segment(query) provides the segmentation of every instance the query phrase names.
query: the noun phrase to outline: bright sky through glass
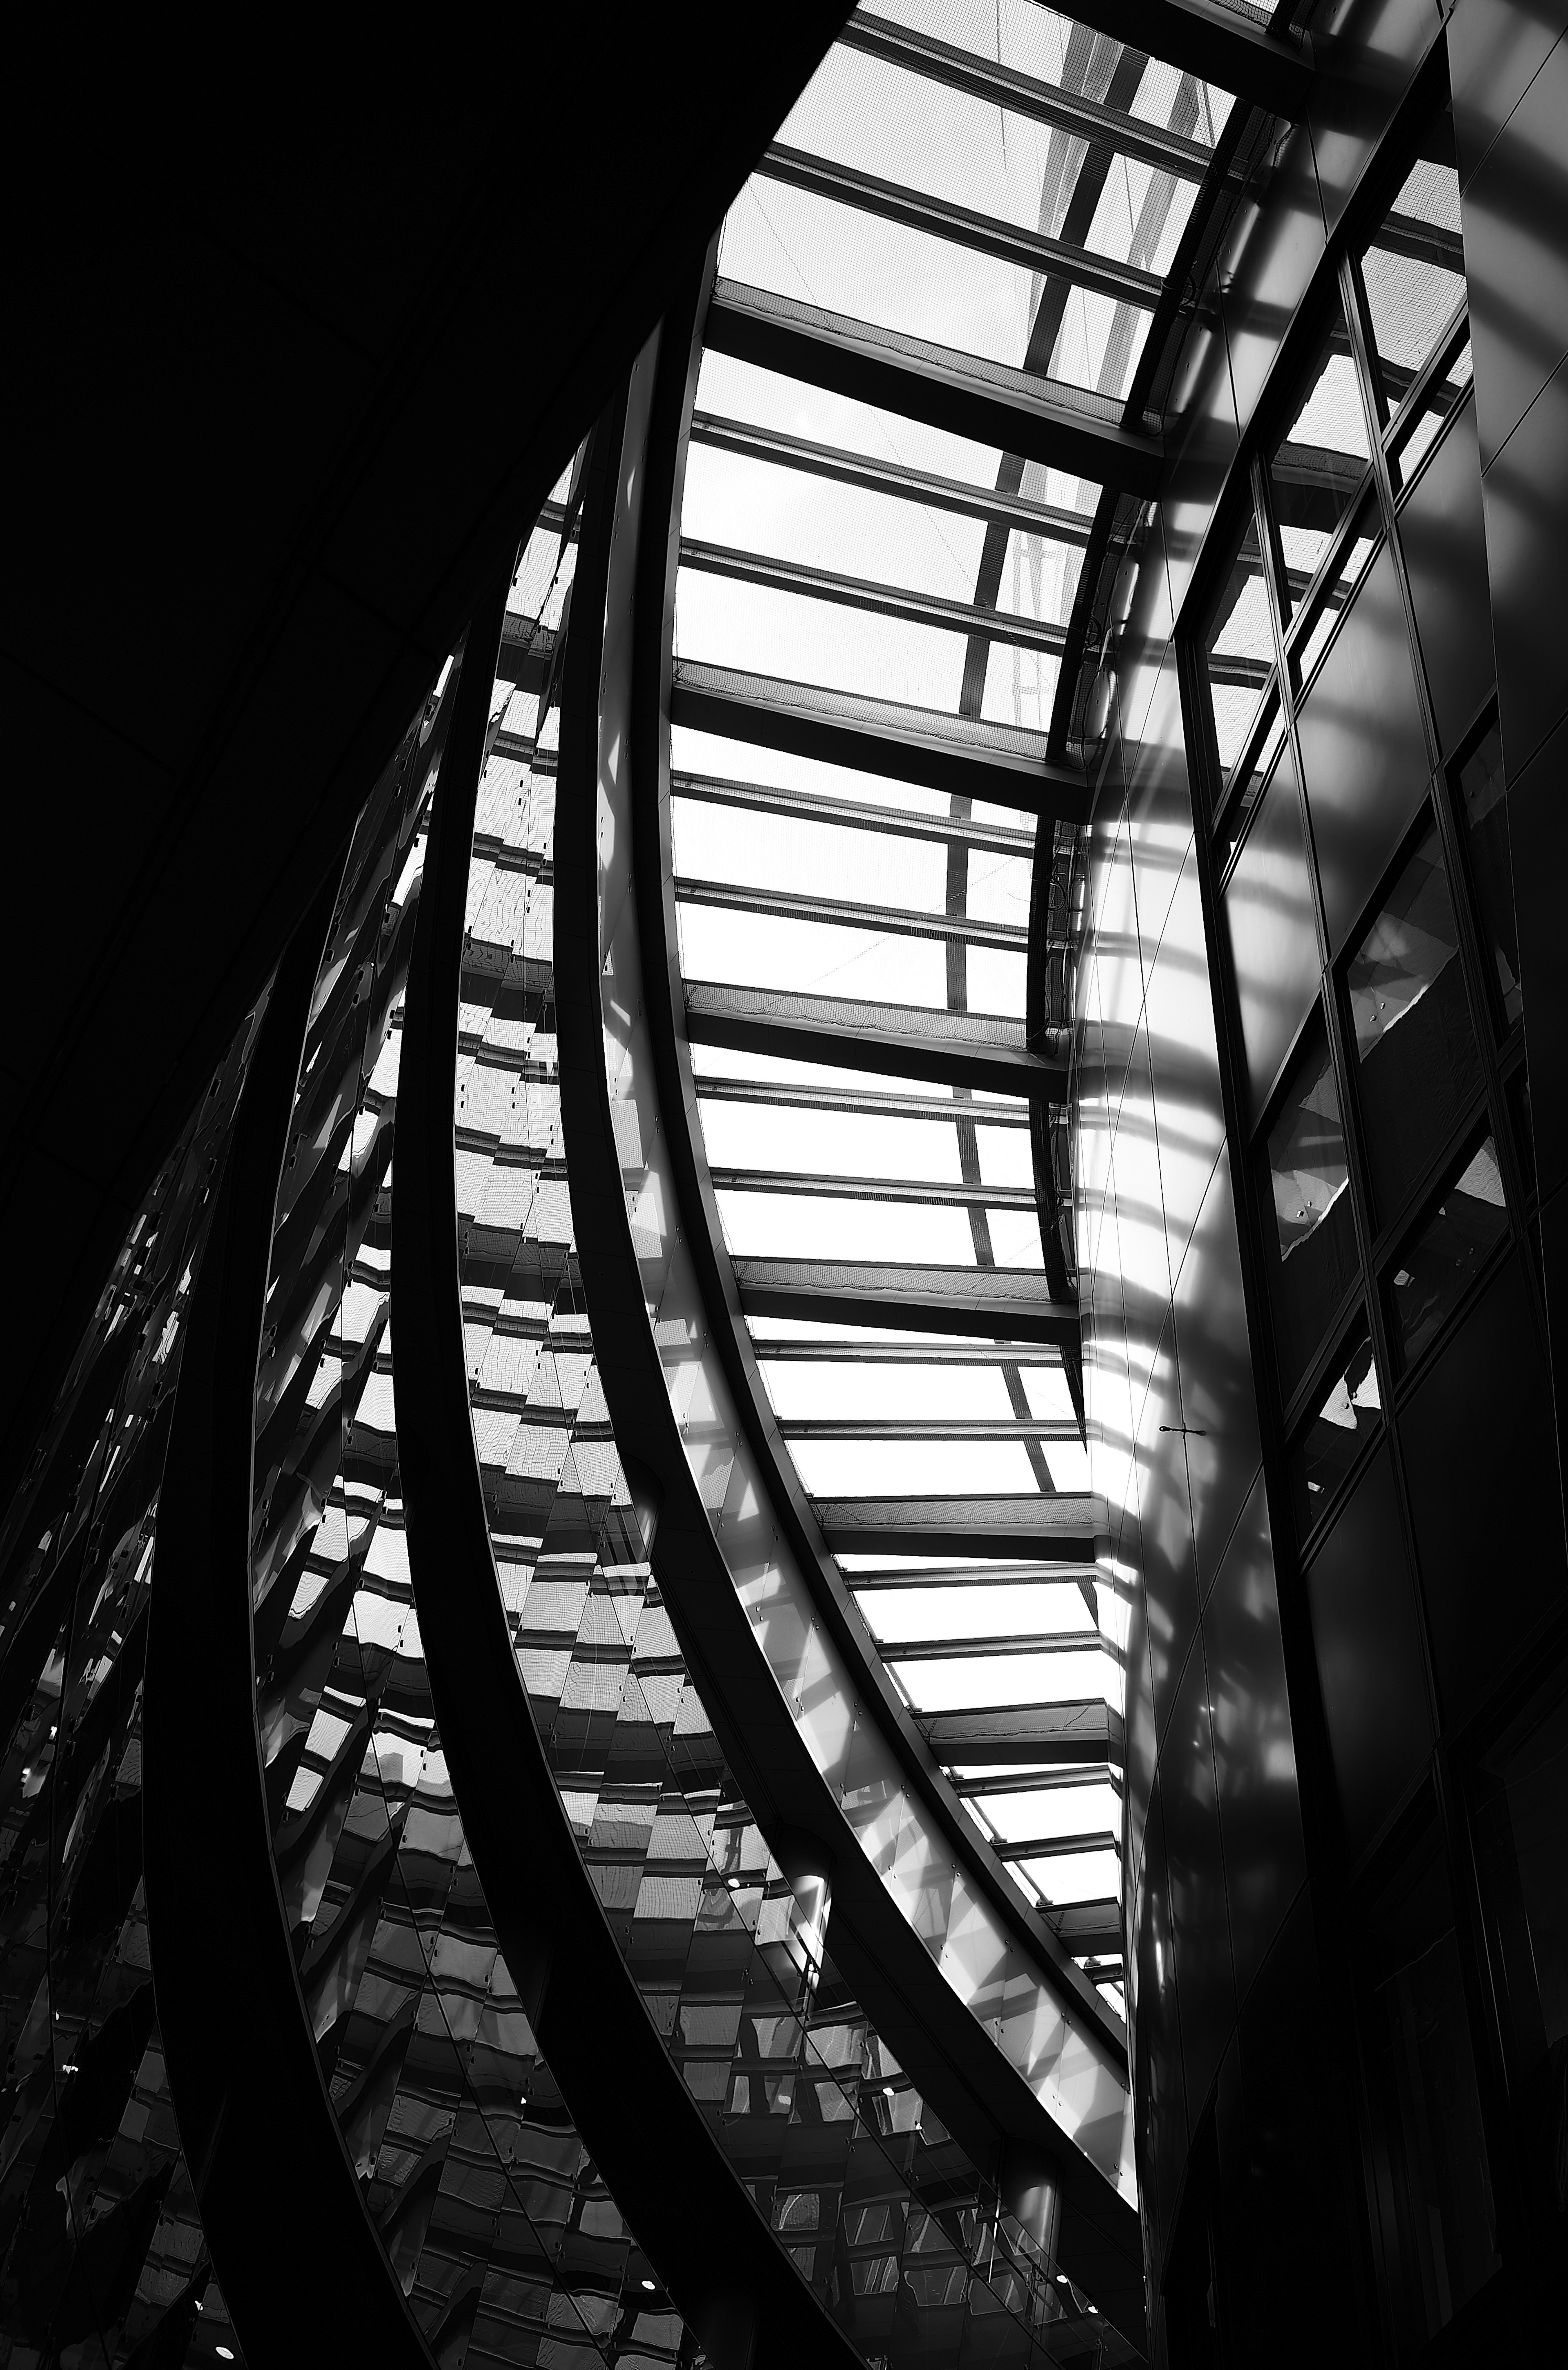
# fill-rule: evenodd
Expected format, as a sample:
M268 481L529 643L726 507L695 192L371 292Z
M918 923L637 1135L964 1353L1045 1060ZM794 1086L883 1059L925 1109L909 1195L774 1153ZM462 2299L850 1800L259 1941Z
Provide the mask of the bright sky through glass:
M1024 0L887 0L863 9L820 69L724 224L720 280L1038 376L1101 419L1120 419L1163 275L1174 257L1229 98ZM685 493L675 613L676 660L813 687L813 695L896 702L956 737L962 717L1014 729L1042 761L1099 486L714 351L701 362ZM1021 1046L1035 840L1031 817L677 726L671 736L678 947L687 984L832 999L899 1007L917 1034L925 1016L966 1014L981 1035ZM703 1141L731 1256L998 1271L1049 1307L1027 1104L921 1079L721 1050L693 1045ZM819 1499L1048 1501L1088 1488L1088 1461L1059 1353L1039 1345L755 1318L751 1325L766 1386L804 1486ZM1020 1561L951 1567L882 1556L840 1559L895 1681L916 1712L1101 1700L1121 1710L1124 1607L1092 1570ZM1102 1903L1098 1937L1078 1951L1120 2009L1120 1766L989 1772L953 1766L973 1813L1041 1911ZM1130 129L1107 150L1052 120L1065 92ZM1031 79L1002 105L958 86L975 61ZM1000 489L1030 509L988 523L984 502ZM1127 295L1093 284L1107 265L1134 268ZM1083 255L1043 270L1041 238Z

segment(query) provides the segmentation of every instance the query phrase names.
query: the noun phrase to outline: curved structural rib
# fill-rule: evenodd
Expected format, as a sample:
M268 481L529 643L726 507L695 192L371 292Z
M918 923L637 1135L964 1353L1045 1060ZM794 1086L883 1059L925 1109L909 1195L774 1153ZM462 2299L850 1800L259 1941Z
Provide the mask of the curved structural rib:
M393 2370L429 2370L431 2358L369 2218L327 2093L294 1963L274 1867L255 1723L250 1583L254 1398L274 1215L302 1045L337 884L336 867L281 962L226 1159L191 1315L161 1497L143 1717L145 1883L160 2025L174 2103L211 2250L243 2346L252 2362L375 2360Z
M691 1122L662 1092L649 1010L670 991L656 956L643 968L645 891L635 820L653 808L631 681L653 601L656 630L664 639L666 558L699 292L661 330L663 370L646 353L634 373L616 484L614 540L596 581L581 563L573 603L577 665L563 707L557 823L558 1013L569 1181L596 1353L624 1462L641 1472L659 1508L654 1569L729 1758L775 1850L807 1847L833 1870L833 1954L924 2095L1009 2198L1043 2179L1060 2188L1059 2260L1140 2345L1145 2337L1124 2057L1076 1968L1049 1989L1037 1956L999 1915L995 1887L932 1808L880 1690L858 1685L785 1531L791 1515L754 1449L712 1336L732 1319L705 1294L688 1237L706 1221L684 1202L671 1144Z
M467 1833L510 1972L583 2140L674 2302L721 2370L734 2364L851 2364L857 2359L775 2239L716 2146L643 2004L580 1855L536 1731L514 1654L495 1570L469 1415L459 1293L453 1123L458 990L475 804L506 581L471 630L449 754L446 793L435 809L406 1010L399 1095L398 1197L394 1206L393 1288L399 1360L398 1421L413 1584L436 1716ZM620 444L617 421L594 439L600 454ZM586 518L582 568L592 573Z

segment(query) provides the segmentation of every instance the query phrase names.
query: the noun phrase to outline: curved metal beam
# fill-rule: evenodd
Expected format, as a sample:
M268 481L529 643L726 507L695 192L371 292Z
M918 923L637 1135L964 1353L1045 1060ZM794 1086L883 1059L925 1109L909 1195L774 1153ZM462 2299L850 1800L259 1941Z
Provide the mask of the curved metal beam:
M1126 2065L1111 2019L1076 1965L1032 1920L1021 1893L985 1848L901 1705L836 1573L821 1555L807 1590L801 1516L780 1480L781 1448L758 1461L745 1402L727 1380L728 1361L750 1354L744 1321L713 1276L710 1221L690 1174L694 1089L671 1077L673 890L656 803L667 765L669 628L684 438L692 403L701 290L664 323L662 369L640 362L617 484L617 537L593 615L608 618L602 666L582 652L578 701L563 710L556 812L557 1007L569 1188L597 1362L623 1458L659 1502L652 1559L681 1646L754 1816L769 1840L805 1834L835 1864L832 1951L891 2048L971 2157L1008 2189L1010 2165L1050 2159L1064 2185L1061 2259L1139 2346L1146 2342L1136 2216L1125 2194ZM941 1908L932 1940L917 1931L909 1870L916 1862ZM647 1186L634 1245L622 1160ZM866 1640L864 1684L849 1680L842 1637ZM1022 2042L1025 2031L1051 2036L1043 2054ZM588 597L580 565L576 625Z
M255 1386L276 1206L306 1023L337 890L337 867L282 959L243 1095L191 1309L160 1501L144 1703L144 1827L146 1899L162 2040L181 2139L223 2295L251 2363L375 2360L393 2370L431 2370L432 2359L371 2221L321 2072L289 1941L272 1851L256 1727L251 1593Z
M398 1356L398 1420L412 1579L432 1696L464 1827L507 1964L582 2140L672 2297L720 2370L789 2370L803 2360L846 2370L859 2360L772 2234L715 2140L655 2027L611 1929L551 1774L516 1661L496 1572L470 1419L459 1287L453 1114L465 913L478 787L508 583L503 580L470 631L441 797L434 811L405 1014L398 1098L398 1167L393 1221L392 1291ZM596 673L594 584L610 519L602 493L620 445L620 408L615 405L594 434L566 681L578 704Z

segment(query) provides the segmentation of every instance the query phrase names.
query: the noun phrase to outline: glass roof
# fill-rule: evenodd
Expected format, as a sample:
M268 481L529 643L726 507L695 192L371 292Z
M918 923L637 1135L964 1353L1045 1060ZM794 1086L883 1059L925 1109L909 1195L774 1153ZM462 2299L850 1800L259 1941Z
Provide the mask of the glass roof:
M743 708L781 680L814 716L852 719L872 698L931 742L990 724L1038 777L1066 746L1074 684L1061 681L1101 482L995 443L862 398L831 367L790 374L709 346L701 361L685 491L675 604L672 801L676 908L703 1141L744 1308L756 1261L834 1262L836 1273L896 1264L903 1294L917 1299L923 1271L997 1271L1017 1315L1072 1307L1070 1211L1041 1206L1042 1161L1066 1178L1060 1103L1032 1135L1030 1101L908 1051L954 1015L973 1044L1022 1053L1037 829L1027 798L1004 805L900 778L885 756L830 764L755 717L734 739L683 718L677 686L700 668L731 670ZM852 346L868 327L915 369L1007 366L1044 401L1089 421L1145 431L1136 374L1153 316L1231 97L1027 0L873 0L851 18L724 223L717 265L720 305L784 307ZM752 1340L782 1434L888 1668L986 1836L1120 2014L1122 1599L1092 1561L1051 1561L1028 1510L1066 1499L1094 1531L1075 1362L1043 1323L967 1334L839 1319L817 1298L808 1317L747 1310ZM948 1713L1101 1704L1101 1758L997 1764ZM820 1061L765 1050L766 1033L697 1025L742 989L751 1016L789 1018L831 998ZM1037 850L1070 904L1077 831L1044 824ZM906 1041L883 1068L861 1039L879 1027ZM933 1499L964 1548L929 1552ZM903 1553L899 1531L917 1498L928 1525ZM870 1519L878 1553L851 1552L844 1535ZM1055 1009L1066 1019L1065 943L1055 939ZM1047 1273L1047 1227L1064 1254Z

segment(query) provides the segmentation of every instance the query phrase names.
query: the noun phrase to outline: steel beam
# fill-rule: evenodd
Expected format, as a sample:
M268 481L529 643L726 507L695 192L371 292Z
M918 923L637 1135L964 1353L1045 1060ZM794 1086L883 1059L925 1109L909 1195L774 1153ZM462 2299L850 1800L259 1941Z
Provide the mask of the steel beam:
M1103 1641L1097 1628L1066 1632L1025 1632L999 1635L968 1635L959 1638L879 1641L888 1662L969 1661L1100 1651ZM845 1505L852 1516L868 1510L874 1524L878 1501L825 1501L836 1508ZM981 1500L971 1502L985 1507L993 1501Z
M1014 613L976 608L974 604L846 575L824 568L778 558L734 547L682 538L679 558L684 568L767 590L822 601L907 624L988 640L1048 655L1060 655L1066 628L1054 620L1035 619Z
M1032 1054L1024 1044L1021 1025L999 1018L852 999L798 995L785 999L771 991L692 982L686 987L686 1031L689 1041L773 1057L819 1062L841 1069L928 1079L978 1092L1063 1099L1066 1086L1066 1065ZM956 1109L953 1115L984 1119L986 1111L964 1112Z
M837 1441L961 1443L1008 1443L1020 1440L1079 1440L1078 1428L1075 1419L780 1419L780 1430L789 1441ZM1031 1570L1030 1578L1038 1582L1043 1575Z
M1078 1312L1051 1303L1043 1278L1032 1271L838 1262L801 1260L738 1258L733 1262L742 1305L747 1315L875 1327L891 1330L978 1336L1079 1347Z
M795 788L672 769L671 795L698 802L819 823L826 827L847 828L1010 856L1032 863L1035 834L1025 826L932 812L878 802L842 799L815 788Z
M1055 277L1121 303L1153 311L1163 290L1159 276L1116 259L806 151L774 143L753 169L759 176L984 255L1035 275Z
M699 1100L829 1111L840 1114L949 1123L956 1121L1003 1128L1025 1128L1029 1125L1028 1103L992 1098L978 1103L969 1099L832 1087L818 1087L771 1079L736 1078L719 1074L703 1074L695 1080Z
M935 912L892 908L800 892L747 887L723 880L677 875L673 887L678 903L767 917L871 931L876 934L922 938L1020 954L1028 949L1025 926L979 921Z
M1103 1534L1104 1502L1088 1493L1034 1494L1024 1497L819 1498L816 1506L824 1536L834 1554L996 1556L1009 1558L1032 1554L1051 1561L1093 1564L1097 1532ZM1002 1648L997 1641L978 1640L979 1651L1049 1651L1049 1640L1016 1639ZM1074 1637L1073 1645L1110 1650L1101 1632ZM967 1641L956 1641L939 1650L956 1656L966 1651ZM884 1642L882 1651L892 1660L903 1650Z
M974 1767L1015 1766L1031 1762L1124 1765L1124 1718L1099 1697L1040 1706L991 1708L923 1715L917 1722L934 1754L945 1765Z
M572 1832L529 1705L496 1575L489 1515L474 1446L455 1245L456 1214L452 1142L455 1033L470 851L496 630L482 639L477 626L432 829L404 1030L392 1283L399 1356L398 1444L407 1505L409 1566L434 1707L468 1844L513 1980L582 2138L674 2300L715 2363L786 2365L806 2359L853 2370L853 2351L758 2214L655 2026ZM596 430L583 526L583 568L596 565L590 540L605 537L624 405ZM571 682L585 662L575 640L566 664ZM526 1855L514 1848L520 1818L529 1834Z
M1072 16L1084 25L1230 92L1248 104L1296 122L1305 118L1312 80L1311 71L1299 52L1228 9L1199 0L1073 0Z
M1119 1838L1110 1831L1101 1830L1069 1835L998 1842L995 1847L1003 1861L1012 1864L1055 1858L1064 1858L1091 1851L1120 1853Z
M1078 768L1047 759L1045 736L1019 728L962 719L899 703L823 690L815 686L686 660L675 660L670 713L674 724L1049 819L1077 823L1088 821L1090 800L1086 779Z
M855 1174L713 1168L709 1170L715 1191L721 1192L883 1202L916 1206L1034 1211L1034 1188L936 1180L878 1179Z
M1211 153L1198 143L961 47L885 17L858 13L842 28L837 42L953 89L982 103L1043 124L1191 182L1202 182Z
M989 485L978 485L790 434L774 428L699 411L693 415L691 442L759 463L791 469L952 514L975 518L988 524L1078 546L1088 544L1093 516Z
M1160 441L1121 428L1116 408L1024 372L722 278L716 284L705 328L707 347L771 371L940 428L986 446L1142 496L1158 492L1163 454Z

